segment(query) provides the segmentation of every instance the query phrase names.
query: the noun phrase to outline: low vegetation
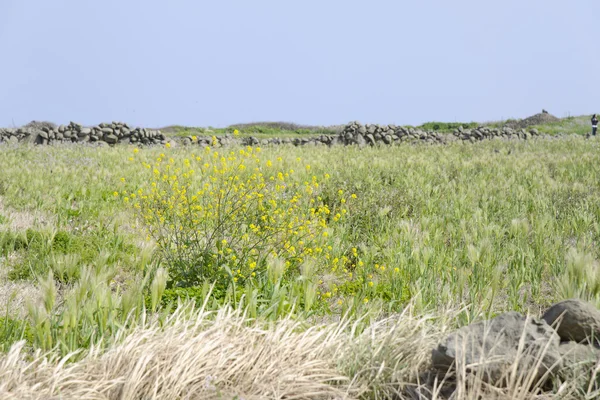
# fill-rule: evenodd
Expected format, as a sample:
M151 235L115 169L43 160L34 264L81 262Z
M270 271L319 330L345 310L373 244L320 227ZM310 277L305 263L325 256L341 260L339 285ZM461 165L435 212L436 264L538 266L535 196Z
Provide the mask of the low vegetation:
M0 146L0 272L3 286L30 285L35 295L23 300L19 291L8 297L0 324L0 392L2 397L129 398L388 398L398 393L406 397L427 370L431 350L446 330L509 310L534 313L565 297L580 297L600 305L599 247L600 185L596 170L600 155L598 141L574 137L550 141L455 143L444 146L404 145L381 148L280 146L269 148L132 147L96 148L81 146ZM496 398L530 398L516 386L495 389ZM586 388L566 386L551 391L585 399ZM465 398L488 389L464 385L458 393Z
M167 135L180 136L200 136L233 134L236 130L239 134L253 136L259 138L278 137L282 138L291 137L298 137L298 135L312 136L325 135L338 135L344 125L326 127L308 126L285 122L259 122L233 125L226 128L208 128L177 126L170 126L162 129ZM541 133L552 135L567 134L588 135L591 131L591 115L571 116L559 119L547 114L540 113L527 119L533 122L526 125L526 129L536 129ZM493 128L500 128L507 126L514 128L519 128L521 123L526 120L516 119L501 120L482 123L478 122L449 122L431 121L414 127L421 130L442 133L451 133L460 127L467 129L474 129L480 126L487 126Z

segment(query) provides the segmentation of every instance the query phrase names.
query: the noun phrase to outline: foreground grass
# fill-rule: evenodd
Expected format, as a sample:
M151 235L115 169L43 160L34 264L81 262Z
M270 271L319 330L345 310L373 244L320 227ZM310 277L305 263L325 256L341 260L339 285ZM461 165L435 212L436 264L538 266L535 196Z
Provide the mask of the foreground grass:
M447 310L441 317L415 316L409 307L401 314L386 318L376 315L366 315L362 318L342 319L338 322L310 325L285 316L276 324L248 320L241 311L225 307L214 313L188 305L183 305L163 323L147 322L120 339L118 344L105 351L93 348L75 362L70 361L74 354L61 358L52 353L27 355L19 341L0 361L0 397L5 398L50 399L163 399L186 398L219 399L418 399L443 399L448 385L452 386L455 399L547 399L596 398L599 394L593 385L582 384L595 377L598 368L579 376L579 384L573 380L556 381L552 394L537 395L539 388L531 382L527 371L513 378L507 386L497 387L484 383L475 376L461 380L467 373L464 365L455 375L432 377L429 371L430 350L448 329L450 321L456 317L456 310ZM514 368L522 361L517 357Z
M33 299L24 318L7 304L0 337L5 352L19 339L25 340L22 351L15 347L0 363L15 371L2 390L23 398L44 386L47 396L65 393L78 398L113 398L122 393L146 393L148 398L200 396L215 376L223 396L283 397L284 387L304 398L387 396L425 370L431 347L445 329L506 310L533 312L565 297L583 297L599 304L600 276L597 272L600 205L598 171L600 147L596 141L571 138L559 141L495 142L441 146L408 145L389 148L311 148L280 147L261 150L264 161L281 159L281 168L297 170L292 178L300 182L330 176L319 188L322 199L335 198L340 191L358 195L348 206L348 214L332 228L330 257L275 283L268 292L242 289L242 299L222 293L203 303L209 288L205 285L186 292L165 291L176 302L178 292L203 305L208 314L174 313L164 301L152 318L142 307L157 303L159 283L154 272L161 265L151 242L146 242L146 231L115 191L133 190L148 181L141 162L150 162L163 153L175 159L189 158L193 148L148 148L134 155L133 146L104 149L77 147L0 147L0 194L3 204L0 219L0 265L6 282L36 286L40 299ZM202 364L183 381L164 375L180 361L162 356L172 351L184 360L183 350L194 342L199 354L219 354L224 347L259 341L255 335L270 337L270 343L291 347L298 361L289 366L302 387L288 388L287 374L277 382L259 378L287 365L282 360L270 366L259 357L269 346L250 347L259 354L234 352L244 362L267 370L262 372L219 358L221 364ZM233 299L241 310L248 311L252 297L258 326L226 311ZM438 319L450 303L467 305L447 319ZM40 368L47 375L41 381L16 365ZM99 382L85 393L78 383L83 379ZM228 315L211 331L205 322L221 316ZM301 321L327 321L318 328L308 329ZM73 353L70 365L57 367L60 357ZM314 296L314 307L303 309L304 300L307 295ZM377 323L385 315L401 314L410 301L411 311ZM56 359L45 364L36 349ZM438 322L423 324L428 313L437 316ZM368 337L378 343L366 345L354 341ZM220 336L234 342L206 341ZM346 314L350 321L331 323ZM24 223L26 214L41 216ZM394 318L403 326L389 325Z

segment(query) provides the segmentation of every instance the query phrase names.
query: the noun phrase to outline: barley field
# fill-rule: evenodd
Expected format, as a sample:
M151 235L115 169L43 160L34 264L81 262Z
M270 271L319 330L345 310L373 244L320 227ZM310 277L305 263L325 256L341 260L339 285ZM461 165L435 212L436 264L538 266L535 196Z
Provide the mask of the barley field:
M430 366L431 349L451 329L510 310L537 315L554 302L576 296L600 306L600 248L600 143L575 136L560 139L379 147L318 147L220 148L182 147L0 146L0 398L79 399L364 399L413 398ZM506 399L591 398L598 394L569 382L541 393L522 383L496 389L460 381L453 399L488 398ZM446 398L439 384L429 398Z

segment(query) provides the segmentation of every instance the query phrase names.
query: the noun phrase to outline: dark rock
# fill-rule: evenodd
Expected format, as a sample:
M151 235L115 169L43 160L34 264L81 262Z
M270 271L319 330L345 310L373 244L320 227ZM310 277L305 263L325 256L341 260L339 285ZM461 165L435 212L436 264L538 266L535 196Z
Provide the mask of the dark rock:
M596 379L594 383L590 381L594 378L595 367L600 360L600 351L592 346L571 342L560 344L559 349L563 365L557 373L557 383L566 382L587 392L591 382L591 391L597 391L600 382Z
M432 366L443 373L457 368L461 372L464 368L470 373L475 373L485 381L500 385L505 384L512 369L517 362L516 371L519 375L533 373L534 383L544 383L549 371L553 371L561 366L560 357L558 350L560 340L557 334L545 321L526 317L516 312L508 312L488 321L478 322L462 328L451 334L440 343L437 348L432 351Z
M600 311L590 304L578 299L569 299L560 302L554 305L547 310L542 317L549 325L556 326L556 330L561 339L566 341L585 342L592 342L597 345L600 344Z
M119 138L115 135L111 134L105 134L103 138L104 141L109 144L113 144L117 143L118 139Z

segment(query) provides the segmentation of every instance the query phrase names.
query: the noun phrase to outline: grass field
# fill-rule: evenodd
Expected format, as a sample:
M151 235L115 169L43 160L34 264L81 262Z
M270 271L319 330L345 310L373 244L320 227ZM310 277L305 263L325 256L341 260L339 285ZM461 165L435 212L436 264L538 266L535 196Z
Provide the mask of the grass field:
M600 256L600 142L574 137L549 141L456 143L445 146L405 145L383 148L218 148L50 147L0 146L0 319L0 398L246 398L388 398L418 384L418 377L427 369L431 350L446 330L511 309L536 314L556 300L579 296L600 306L600 277L596 263ZM511 387L493 390L495 398L538 398ZM587 398L574 387L565 386L555 398ZM465 399L484 389L464 386L458 393Z

